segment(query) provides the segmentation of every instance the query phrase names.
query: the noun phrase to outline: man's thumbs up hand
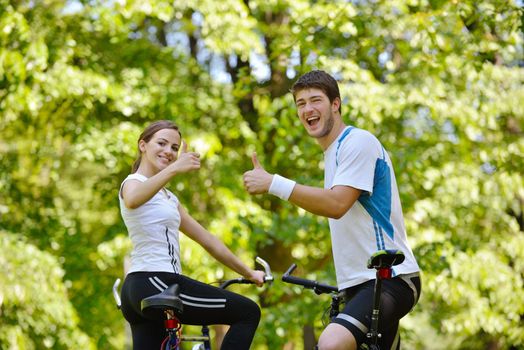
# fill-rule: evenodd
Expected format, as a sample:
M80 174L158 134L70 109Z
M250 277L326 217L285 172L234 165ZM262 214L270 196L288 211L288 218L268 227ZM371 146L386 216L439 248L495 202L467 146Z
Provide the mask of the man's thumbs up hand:
M256 152L253 152L252 157L252 161L254 169L263 169L263 168L260 164L259 160L258 160Z
M253 195L267 193L271 184L274 175L268 173L262 166L258 159L255 151L252 155L253 170L246 171L243 176L244 186L248 192Z

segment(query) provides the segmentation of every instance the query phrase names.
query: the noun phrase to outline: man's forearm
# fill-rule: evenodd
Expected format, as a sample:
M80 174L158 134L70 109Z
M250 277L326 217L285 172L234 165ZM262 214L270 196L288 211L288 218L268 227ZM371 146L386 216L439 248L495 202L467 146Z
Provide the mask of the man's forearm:
M347 186L338 186L332 189L326 189L298 184L296 184L289 198L289 201L305 210L314 214L331 218L337 219L343 216L351 207L358 198L361 191Z

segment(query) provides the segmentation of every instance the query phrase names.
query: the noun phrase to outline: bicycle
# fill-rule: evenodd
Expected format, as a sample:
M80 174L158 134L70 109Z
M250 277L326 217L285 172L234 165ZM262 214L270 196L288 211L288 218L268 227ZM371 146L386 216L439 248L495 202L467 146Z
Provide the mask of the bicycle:
M374 286L373 303L370 328L366 335L367 341L359 347L360 349L379 350L378 340L382 337L378 330L378 326L380 315L379 311L381 295L382 280L392 278L392 267L402 263L405 257L402 251L398 250L379 250L370 257L367 264L367 268L372 269L376 269L376 277ZM311 280L290 275L296 269L297 265L293 263L286 272L282 275L282 281L293 284L300 285L308 289L312 289L317 295L324 294L331 294L331 304L329 310L330 321L339 314L340 303L344 300L345 292L339 292L337 287Z
M142 299L141 304L141 309L143 313L153 317L158 317L165 316L164 323L167 335L161 345L161 350L179 350L179 346L181 342L197 342L191 350L211 350L211 338L208 325L203 325L201 331L201 335L182 335L182 325L179 320L179 316L183 314L183 306L182 301L179 297L179 284L173 284L160 293ZM265 272L264 282L271 283L274 279L269 264L260 257L256 257L255 261L263 267ZM253 282L242 277L223 281L218 288L225 289L233 284L253 284ZM114 298L118 309L122 307L118 287L121 281L118 277L112 288Z

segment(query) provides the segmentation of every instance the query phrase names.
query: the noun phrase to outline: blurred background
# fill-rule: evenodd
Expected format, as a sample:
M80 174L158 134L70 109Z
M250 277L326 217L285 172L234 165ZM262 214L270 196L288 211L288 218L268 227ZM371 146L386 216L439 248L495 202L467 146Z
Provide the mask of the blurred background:
M393 158L410 242L423 270L423 297L412 313L401 321L403 349L524 349L524 91L523 2L519 0L348 0L344 1L306 0L70 0L0 0L0 349L128 349L130 341L122 315L115 307L110 288L116 278L124 276L124 261L131 247L118 209L117 191L137 154L136 143L143 126L156 119L172 119L179 125L190 149L202 153L202 168L196 173L179 176L168 185L192 214L250 265L257 254L270 262L277 280L271 287L236 286L232 289L258 301L264 314L252 349L305 349L322 328L322 315L329 304L329 298L279 282L281 275L293 261L299 265L298 275L335 284L327 219L316 217L272 196L250 197L242 187L242 173L252 168L250 157L255 150L266 169L309 185L323 185L323 152L301 127L289 89L296 78L310 69L324 69L339 80L343 102L342 111L345 123L369 130L380 139ZM182 236L183 265L185 274L209 283L238 276L217 263L199 246Z

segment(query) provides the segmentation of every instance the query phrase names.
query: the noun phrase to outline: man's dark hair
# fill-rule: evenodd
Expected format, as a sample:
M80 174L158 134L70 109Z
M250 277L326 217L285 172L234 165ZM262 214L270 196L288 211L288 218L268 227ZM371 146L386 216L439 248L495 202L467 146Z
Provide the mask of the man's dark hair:
M315 88L320 90L324 92L329 99L331 103L337 98L341 99L338 84L336 80L330 75L324 71L320 70L313 70L301 76L292 86L291 91L296 102L296 94L300 91L306 89ZM339 113L341 113L341 104L339 107Z

